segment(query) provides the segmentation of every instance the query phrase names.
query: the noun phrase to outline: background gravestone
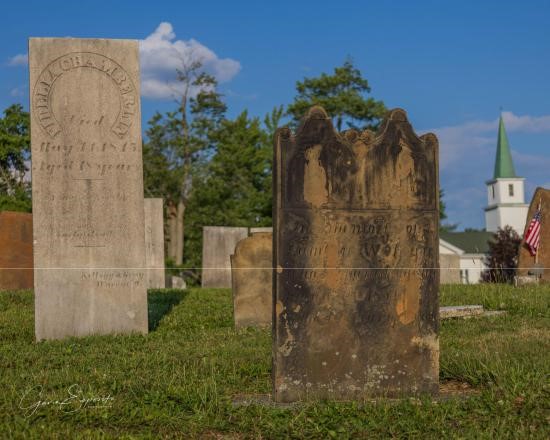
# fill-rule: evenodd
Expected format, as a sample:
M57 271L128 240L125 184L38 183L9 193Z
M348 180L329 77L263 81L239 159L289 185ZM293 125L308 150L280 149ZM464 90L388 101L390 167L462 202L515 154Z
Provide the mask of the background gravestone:
M259 232L239 241L236 246L234 255L231 255L231 268L235 327L258 326L270 326L272 321L272 232Z
M31 38L29 42L31 113L32 184L35 278L35 330L37 340L110 333L148 332L147 311L142 154L138 42L132 40Z
M146 264L147 270L147 288L165 288L165 276L164 243L164 229L163 198L144 198L144 205L145 237Z
M525 237L526 233L538 207L539 201L541 202L541 218L540 241L538 251L538 264L535 263L535 257L531 255L524 241L522 240L519 253L517 276L527 276L531 272L542 272L540 279L541 282L550 282L550 210L550 190L538 186L534 194L530 204L522 237Z
M28 213L3 211L5 212L0 212L0 290L33 289L33 255L32 214Z
M201 286L205 288L231 288L231 270L230 255L234 253L236 244L242 239L248 236L248 228L244 227L232 227L204 226L203 231L202 264L202 271Z
M251 227L250 230L250 234L261 232L263 232L272 233L273 229L272 227Z
M435 135L416 136L403 110L391 110L377 133L351 131L338 135L323 108L315 107L308 112L295 136L286 128L278 130L275 141L274 174L274 253L273 393L275 401L286 402L310 398L356 399L376 395L393 396L438 392L438 283L438 144Z
M439 254L440 272L440 284L456 284L460 283L460 255L443 254Z

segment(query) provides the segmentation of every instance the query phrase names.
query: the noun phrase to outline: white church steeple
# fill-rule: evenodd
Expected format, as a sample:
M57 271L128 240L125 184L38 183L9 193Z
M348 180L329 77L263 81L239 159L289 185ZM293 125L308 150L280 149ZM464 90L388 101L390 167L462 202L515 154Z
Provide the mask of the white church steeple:
M495 165L493 179L486 182L488 191L488 205L485 209L486 231L495 232L500 228L509 225L513 227L519 235L523 234L528 208L528 204L525 204L524 193L524 178L516 176L503 120L501 114L499 122L499 127Z

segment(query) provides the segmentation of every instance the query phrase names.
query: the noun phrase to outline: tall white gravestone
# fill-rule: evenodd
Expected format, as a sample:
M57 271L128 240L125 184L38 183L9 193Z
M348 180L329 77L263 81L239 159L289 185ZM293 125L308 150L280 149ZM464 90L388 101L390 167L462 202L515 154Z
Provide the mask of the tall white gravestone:
M164 227L163 198L144 198L145 218L145 234L146 256L146 262L148 277L147 288L165 288L165 274L164 243Z
M34 251L35 273L35 330L37 340L97 334L140 332L148 331L145 255L144 210L138 48L138 42L131 40L31 38L29 44Z

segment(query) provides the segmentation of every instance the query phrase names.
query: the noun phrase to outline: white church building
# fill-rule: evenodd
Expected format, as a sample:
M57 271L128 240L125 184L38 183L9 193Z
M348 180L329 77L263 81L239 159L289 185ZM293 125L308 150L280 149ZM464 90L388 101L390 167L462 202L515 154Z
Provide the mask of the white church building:
M485 209L486 231L495 232L500 228L509 225L513 227L520 236L523 232L529 205L525 203L524 194L524 182L525 178L518 177L515 172L508 141L503 120L501 115L499 123L499 127L495 165L493 179L486 181L488 192L488 205Z
M510 224L521 237L524 229L529 205L525 203L524 186L525 179L516 175L513 163L509 144L505 129L504 122L501 115L499 122L496 157L493 177L486 182L487 188L488 202L485 211L486 231L454 232L440 232L440 247L441 283L476 283L480 281L481 274L485 267L483 261L488 250L487 242L499 228Z

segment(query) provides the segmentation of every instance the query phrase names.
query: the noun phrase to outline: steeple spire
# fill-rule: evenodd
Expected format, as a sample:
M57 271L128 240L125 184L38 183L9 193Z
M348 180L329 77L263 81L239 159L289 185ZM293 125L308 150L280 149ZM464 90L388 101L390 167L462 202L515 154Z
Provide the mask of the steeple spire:
M501 113L499 121L499 126L496 157L493 179L502 178L512 178L516 177L508 140L505 129L503 119Z

